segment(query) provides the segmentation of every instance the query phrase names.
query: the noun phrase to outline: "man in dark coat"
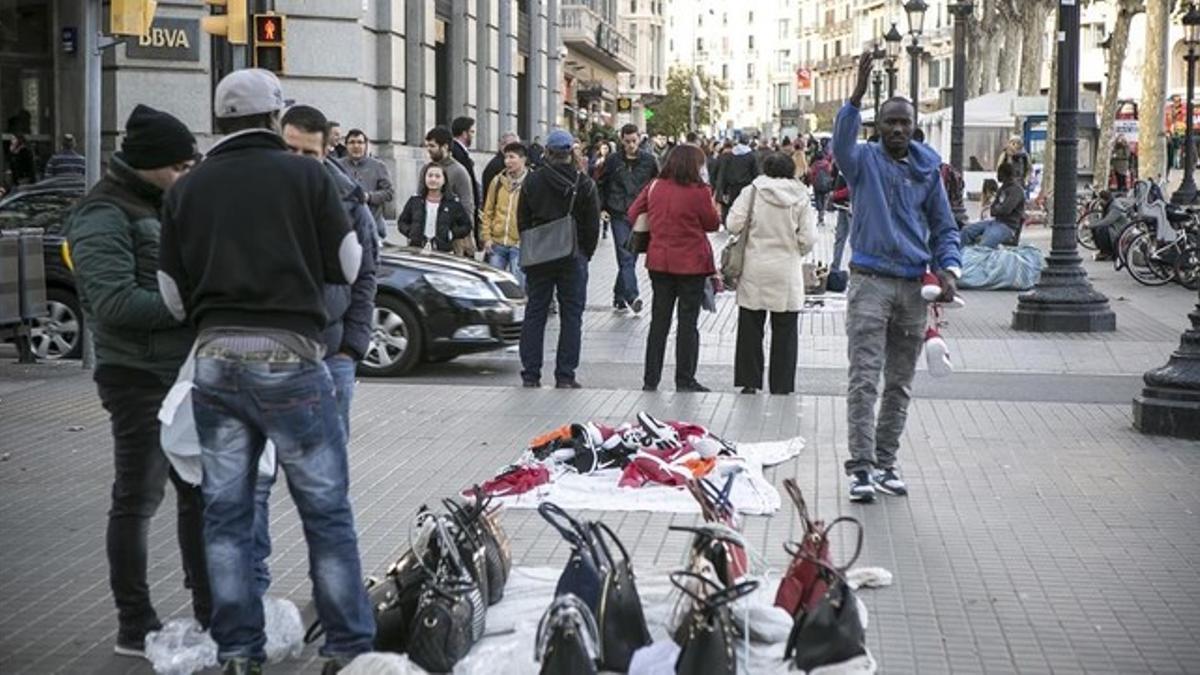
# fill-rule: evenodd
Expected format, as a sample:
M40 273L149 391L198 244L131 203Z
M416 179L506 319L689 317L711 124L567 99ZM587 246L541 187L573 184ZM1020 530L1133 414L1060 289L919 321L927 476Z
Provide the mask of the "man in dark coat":
M475 169L475 165L469 150L473 144L475 135L475 121L472 117L461 116L453 120L451 124L451 132L454 137L454 142L450 145L453 158L465 168L471 180L473 210L470 214L474 223L477 248L481 248L480 235L479 229L480 225L478 214L483 204L482 193Z
M640 192L657 174L658 166L653 155L649 151L638 150L639 132L635 125L628 124L621 128L622 151L619 157L615 156L605 161L597 184L602 211L609 216L618 266L618 270L613 289L613 309L619 311L632 311L635 315L641 313L643 302L639 296L635 266L636 256L627 250L626 245L631 235L632 225L627 218L626 213Z

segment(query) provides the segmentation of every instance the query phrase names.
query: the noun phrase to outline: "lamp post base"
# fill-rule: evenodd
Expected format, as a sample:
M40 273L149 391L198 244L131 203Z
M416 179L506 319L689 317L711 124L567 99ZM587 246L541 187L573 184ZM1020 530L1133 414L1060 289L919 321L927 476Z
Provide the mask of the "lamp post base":
M1033 332L1110 332L1116 330L1116 317L1109 305L1107 297L1093 289L1087 279L1085 272L1078 266L1061 268L1052 264L1043 270L1041 279L1033 290L1019 296L1018 306L1013 314L1012 326L1014 330Z
M1172 195L1170 200L1172 204L1180 206L1186 206L1195 204L1198 199L1198 194L1197 187L1191 176L1187 176L1181 185Z
M1200 303L1189 315L1192 326L1182 334L1179 348L1172 354L1165 365L1146 372L1144 376L1145 387L1142 392L1133 402L1134 427L1143 433L1189 439L1200 439Z

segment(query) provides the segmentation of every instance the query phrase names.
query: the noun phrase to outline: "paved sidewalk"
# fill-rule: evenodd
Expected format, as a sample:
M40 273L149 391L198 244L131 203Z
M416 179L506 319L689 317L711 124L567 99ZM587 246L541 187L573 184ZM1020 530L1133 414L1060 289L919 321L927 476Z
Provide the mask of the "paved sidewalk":
M913 494L863 507L846 502L841 464L846 454L845 404L836 375L844 367L842 317L836 310L805 316L806 355L797 381L811 383L801 396L738 396L720 378L733 350L729 302L702 327L702 364L713 369L709 384L726 390L703 395L641 392L638 371L648 318L619 318L600 305L588 313L582 379L593 387L573 392L517 389L514 354L495 354L421 372L416 380L360 381L353 410L352 487L365 570L379 572L404 548L406 519L419 507L486 477L515 457L532 435L571 420L623 421L644 408L662 417L695 420L730 438L746 442L804 436L809 443L798 458L766 472L773 484L794 476L821 518L854 515L866 524L866 546L859 564L884 566L895 574L895 586L862 594L871 614L868 642L884 673L1196 672L1200 656L1200 448L1194 443L1145 437L1132 430L1127 390L1135 388L1140 369L1161 364L1176 345L1193 293L1135 287L1131 279L1092 268L1100 286L1113 297L1121 331L1107 336L1027 335L1005 330L1015 293L969 293L970 305L952 327L967 373L944 384L919 379L900 458ZM0 348L0 600L0 673L147 673L145 664L111 655L116 619L107 587L103 535L112 471L108 423L88 376L74 364L15 366L9 348ZM682 562L686 541L665 528L693 518L649 513L591 513L612 525L632 551L637 569L668 569ZM272 507L274 592L304 606L309 596L306 553L295 511L281 488ZM152 593L164 619L186 613L169 496L150 533ZM562 565L567 551L556 534L531 512L515 510L504 515L518 565ZM797 519L787 507L774 516L748 519L749 538L777 569L786 563L781 544L797 535ZM591 304L603 305L612 280L611 249L604 249L593 267ZM268 669L272 672L318 672L320 663L311 647L301 660ZM1009 344L1008 351L990 361L988 345ZM963 340L980 340L977 357Z

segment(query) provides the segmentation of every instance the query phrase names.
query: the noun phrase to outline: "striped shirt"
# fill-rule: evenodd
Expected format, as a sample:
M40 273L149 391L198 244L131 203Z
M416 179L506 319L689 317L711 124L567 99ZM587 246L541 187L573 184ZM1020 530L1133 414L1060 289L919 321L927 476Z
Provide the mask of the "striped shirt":
M77 176L84 176L86 172L86 162L84 157L73 150L67 149L50 157L44 172L46 177Z

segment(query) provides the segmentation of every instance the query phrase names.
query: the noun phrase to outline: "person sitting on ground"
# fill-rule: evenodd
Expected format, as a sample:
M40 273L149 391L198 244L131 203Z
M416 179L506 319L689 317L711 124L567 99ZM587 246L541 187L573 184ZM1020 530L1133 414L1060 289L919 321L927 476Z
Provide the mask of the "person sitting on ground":
M398 229L406 235L410 245L420 248L428 247L436 251L449 253L454 251L454 241L472 235L473 225L471 218L456 195L446 191L446 175L444 166L430 162L423 167L419 192L408 200L397 221Z
M1025 209L1025 191L1017 179L1012 164L1001 164L997 170L997 177L1001 185L997 196L990 209L992 218L969 224L962 231L962 241L964 245L979 245L989 248L996 248L1000 245L1015 243L1023 221Z

